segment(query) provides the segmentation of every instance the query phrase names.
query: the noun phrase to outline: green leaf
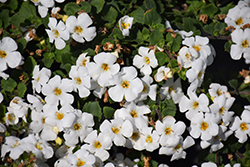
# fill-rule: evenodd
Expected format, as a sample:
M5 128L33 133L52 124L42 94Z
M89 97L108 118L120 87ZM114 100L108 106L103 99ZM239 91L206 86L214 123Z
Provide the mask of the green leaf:
M35 59L31 56L28 57L28 59L27 57L23 66L24 70L28 72L28 74L30 74L31 75L35 66L36 64L37 66L37 63Z
M1 11L0 16L0 21L1 19L4 25L3 27L6 28L8 26L9 26L10 19L9 14L9 10L5 9Z
M225 50L228 52L230 52L230 50L232 43L231 41L227 41L224 45Z
M167 55L163 52L158 52L155 54L157 61L158 59L158 62L159 66L163 66L166 62L168 62L169 59Z
M23 98L27 89L26 85L22 82L20 82L17 87L18 92L18 96L22 98Z
M196 26L195 25L200 23L196 21L199 21L193 18L187 17L183 17L182 19L183 23L183 27L185 31L193 31L193 32L197 30Z
M27 42L23 37L19 39L18 39L17 43L18 45L18 49L22 51L26 48Z
M6 111L6 106L4 104L0 104L0 120L3 121L4 121L4 119Z
M209 24L204 26L204 31L210 34L211 35L213 35L214 29L214 22L213 22Z
M215 24L214 28L217 30L221 31L227 27L226 23L219 22Z
M189 6L187 11L189 12L192 11L198 11L203 4L203 2L201 1L191 1L190 4L191 2L190 6Z
M61 60L63 61L60 61L64 64L68 64L67 63L73 64L75 62L72 62L71 56L72 58L72 53L65 53L61 55Z
M15 82L16 81L11 78L9 78L6 80L2 79L1 82L1 86L3 90L10 92L12 92L17 85L17 83Z
M231 87L236 90L237 90L238 84L238 80L234 79L233 79L228 82Z
M89 53L86 55L90 56L92 56L96 55L95 51L93 49L89 48L85 50L84 53Z
M176 106L172 100L163 100L165 101L161 101L160 104L161 108L160 111L163 119L165 116L172 116L174 117L176 113Z
M158 167L158 162L154 160L150 160L150 164L152 164L150 166L154 167Z
M146 11L144 14L144 23L147 25L152 25L154 24L161 23L162 20L160 15L159 15L155 9L153 9Z
M147 28L144 27L142 31L142 36L143 40L148 40L150 32Z
M104 20L109 22L110 23L115 23L116 21L116 17L117 19L118 14L117 10L113 7L112 6L108 9L107 13L106 11L104 16L101 17L104 19Z
M67 15L74 15L79 11L81 10L81 7L74 2L70 2L66 4L63 9L65 11Z
M135 10L131 13L131 17L133 17L134 18L133 23L139 23L144 24L144 11L140 6L139 8Z
M153 8L156 9L156 5L154 0L145 0L144 3L144 4L147 9L148 10Z
M178 52L181 46L182 42L182 38L178 33L176 37L177 38L173 38L173 44L171 48L172 51L177 52Z
M214 5L216 4L210 3L206 5L201 8L200 12L201 14L205 14L212 17L218 10L218 8Z
M98 102L96 101L94 102L89 102L85 103L85 104L82 109L84 111L82 112L87 112L93 114L93 116L97 117L100 122L102 116L101 107L100 107Z
M61 70L57 70L53 72L54 77L55 75L59 75L63 78L67 77L66 76Z
M46 52L48 53L43 54L44 58L44 65L48 68L50 68L54 61L54 58L55 54L54 53L50 53Z
M164 38L163 34L159 31L157 30L153 30L155 31L152 31L149 37L149 40L150 44L155 45L162 39Z
M115 27L113 30L113 32L114 38L123 39L124 39L124 35L123 37L121 30L119 28Z
M234 7L234 3L232 2L228 4L224 7L220 8L220 13L223 14L227 14L229 10L230 9Z
M91 11L91 6L88 2L84 1L82 2L81 3L81 9L88 13Z
M181 79L185 81L186 79L186 73L187 69L186 68L182 68L182 69L178 74Z
M97 14L101 12L102 9L105 2L105 0L92 0L91 3L92 6L96 7L97 11L96 14L97 12Z
M18 1L16 0L8 0L8 5L7 6L11 8L13 10L17 9L18 5Z
M111 119L113 117L115 110L115 109L111 107L106 106L103 108L103 112L106 119Z

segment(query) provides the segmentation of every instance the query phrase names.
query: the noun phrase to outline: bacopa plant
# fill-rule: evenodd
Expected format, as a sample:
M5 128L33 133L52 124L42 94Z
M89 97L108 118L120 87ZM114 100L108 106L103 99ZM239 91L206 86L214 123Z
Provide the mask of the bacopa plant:
M1 152L0 166L56 167L81 166L113 167L117 166L132 167L174 167L178 166L225 167L250 167L250 73L249 69L250 57L250 0L243 0L230 2L217 0L210 1L202 0L193 1L161 0L128 1L102 0L23 0L0 0L0 138Z

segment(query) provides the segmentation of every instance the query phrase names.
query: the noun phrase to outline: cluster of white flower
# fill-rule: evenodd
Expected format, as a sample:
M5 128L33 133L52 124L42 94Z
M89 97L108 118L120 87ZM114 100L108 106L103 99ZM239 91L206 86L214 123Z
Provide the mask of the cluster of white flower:
M225 19L225 24L226 22L228 26L232 26L234 30L231 35L232 41L235 43L231 45L230 53L231 55L231 58L235 60L239 60L243 55L244 58L246 63L249 64L250 62L250 30L248 25L250 24L250 9L249 2L246 0L244 1L239 1L237 5L234 8L230 9Z

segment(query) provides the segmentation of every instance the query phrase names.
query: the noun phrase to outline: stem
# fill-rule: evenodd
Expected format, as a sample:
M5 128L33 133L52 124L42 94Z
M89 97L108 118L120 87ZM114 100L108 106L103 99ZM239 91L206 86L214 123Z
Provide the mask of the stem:
M173 57L168 50L165 50L165 51L170 58L175 60L177 59Z
M242 161L245 156L242 154L238 152L235 153L238 158Z
M246 95L250 95L250 91L238 91L240 92L234 91L229 91L230 94L238 95L239 94Z

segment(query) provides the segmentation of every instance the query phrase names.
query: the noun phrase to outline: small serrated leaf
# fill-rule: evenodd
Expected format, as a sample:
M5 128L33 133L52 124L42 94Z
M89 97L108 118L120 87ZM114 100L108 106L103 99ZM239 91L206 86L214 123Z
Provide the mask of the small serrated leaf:
M156 23L161 23L162 20L161 17L154 8L153 8L149 10L144 13L144 24L149 25L158 24Z
M23 98L27 89L26 85L22 82L20 82L17 87L18 92L18 96L22 98Z
M9 78L6 80L2 79L1 84L2 89L9 92L12 92L17 85L16 81L11 78Z
M82 109L84 111L82 112L87 112L93 114L93 116L97 117L100 122L102 116L101 107L100 107L98 102L96 101L94 102L89 102L85 103L85 104Z
M159 66L163 66L169 59L167 55L163 52L158 52L155 54L157 61L158 59L158 62Z
M103 112L106 119L111 119L113 117L115 110L115 109L111 107L106 106L103 108Z
M105 2L105 0L92 0L91 3L92 6L96 7L97 11L96 12L97 14L101 12L102 9Z
M70 2L66 4L63 9L65 11L67 15L74 15L79 11L81 10L81 7L74 2Z
M144 22L144 11L140 6L139 8L135 10L131 13L131 17L133 17L134 18L133 23L139 23L143 24Z
M149 37L149 41L151 45L156 45L160 40L164 38L163 33L159 32L161 31L155 30L151 32Z

